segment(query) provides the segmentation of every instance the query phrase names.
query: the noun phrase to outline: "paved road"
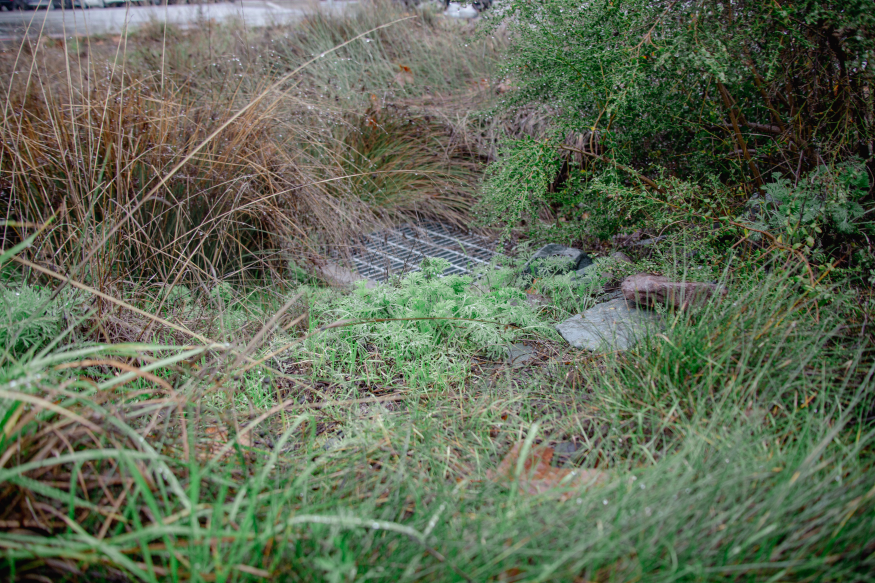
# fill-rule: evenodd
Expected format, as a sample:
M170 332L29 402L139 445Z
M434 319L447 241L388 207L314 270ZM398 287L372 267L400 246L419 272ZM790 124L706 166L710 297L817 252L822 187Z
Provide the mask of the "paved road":
M0 12L0 38L19 38L26 34L36 35L63 36L105 34L120 34L126 27L130 28L153 22L168 22L184 28L208 21L221 22L235 17L250 26L263 26L269 24L280 24L301 19L306 12L316 9L341 12L351 5L358 4L354 1L290 2L275 3L261 0L239 0L233 3L199 4L179 4L163 6L130 6L118 5L114 7L67 10L46 10L7 12Z

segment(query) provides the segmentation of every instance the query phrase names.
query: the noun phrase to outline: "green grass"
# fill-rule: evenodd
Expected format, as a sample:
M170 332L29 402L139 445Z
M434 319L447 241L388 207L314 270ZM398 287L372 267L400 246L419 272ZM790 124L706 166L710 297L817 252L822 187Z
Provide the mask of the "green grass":
M665 329L630 352L593 357L565 349L528 370L509 369L494 346L477 337L470 321L378 322L324 329L335 318L372 318L381 298L403 311L402 299L444 293L443 305L483 305L486 317L499 319L508 303L500 294L453 293L453 279L439 283L420 274L391 287L345 295L309 290L310 336L301 344L256 365L290 335L268 330L254 348L251 337L205 348L82 345L57 348L5 367L4 406L4 499L26 496L31 506L10 506L3 519L43 521L22 532L0 534L5 569L17 577L63 567L68 579L100 580L119 574L141 580L254 580L268 576L282 580L494 580L559 581L684 580L870 580L873 535L871 346L853 337L821 310L820 318L790 275L765 276L753 286L730 281L730 296L695 313L667 314ZM517 440L546 443L574 441L581 447L561 463L608 472L608 484L579 490L562 502L553 494L523 495L510 483L494 483L485 476ZM299 294L273 299L262 292L259 301L229 305L226 321L240 309L256 310L264 321L285 322L279 303L299 306ZM528 313L530 338L546 353L552 345L548 315ZM110 364L85 366L93 360L141 363L127 374ZM58 454L46 456L48 442L57 442ZM174 389L163 390L150 372Z

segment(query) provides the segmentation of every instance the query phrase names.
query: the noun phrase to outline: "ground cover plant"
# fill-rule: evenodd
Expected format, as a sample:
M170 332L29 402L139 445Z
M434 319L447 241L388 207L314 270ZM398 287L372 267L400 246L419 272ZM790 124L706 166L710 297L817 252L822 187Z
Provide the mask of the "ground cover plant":
M615 74L630 96L653 81L650 59L626 61L623 48L644 33L655 46L681 43L664 22L716 44L732 28L727 54L757 46L739 41L748 26L769 37L750 9L793 24L815 3L789 5L786 14L740 4L619 2L578 6L552 0L495 6L496 30L484 15L482 32L440 17L436 8L378 5L356 14L255 31L232 27L187 32L153 27L121 38L23 44L3 66L7 85L0 162L5 217L0 276L0 571L4 579L68 581L872 581L875 570L875 396L867 235L872 181L859 141L867 138L868 70L837 72L844 121L774 105L794 140L811 139L802 170L775 163L758 187L750 165L723 155L724 142L671 141L675 129L658 111L609 105L605 128L580 141L602 96L590 86ZM477 202L518 245L468 276L445 276L440 258L379 286L332 289L318 282L326 251L382 223L424 216L467 225ZM624 276L644 271L690 281L718 281L728 292L690 309L658 308L659 323L630 351L594 353L569 348L553 325L610 297ZM523 271L525 262L540 240L583 243L596 262L586 275ZM722 82L741 104L732 114L750 145L761 94L729 74ZM868 37L864 24L834 26L846 56ZM762 80L769 100L798 55L779 44L781 70ZM815 25L786 40L825 59ZM798 150L774 137L774 151L758 141L754 165ZM570 88L572 64L588 81L559 99L544 88ZM660 152L634 141L654 128L667 145ZM861 12L835 13L824 3L824 19L867 17ZM647 91L669 86L668 111L682 84L658 82ZM482 192L476 183L488 159L495 159ZM509 78L495 67L508 54ZM607 252L622 247L630 261Z

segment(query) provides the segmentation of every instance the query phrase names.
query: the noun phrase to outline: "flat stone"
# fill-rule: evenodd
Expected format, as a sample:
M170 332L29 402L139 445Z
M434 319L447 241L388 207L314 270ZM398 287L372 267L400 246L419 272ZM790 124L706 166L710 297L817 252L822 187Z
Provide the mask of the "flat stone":
M572 317L556 325L556 330L572 347L592 351L627 350L633 346L651 329L659 324L659 315L653 312L632 307L623 299L616 299L598 305L582 313Z
M521 343L513 343L508 348L508 363L514 366L523 366L536 358L536 351L534 348Z
M523 272L536 276L548 274L539 272L538 264L541 260L553 258L566 258L566 261L557 266L551 265L549 274L565 273L582 269L592 264L592 259L585 253L580 250L562 245L556 244L549 244L536 251L523 267Z
M320 276L331 286L345 288L353 288L358 281L365 281L365 288L372 289L376 287L377 283L333 262L326 262L324 265L317 267Z

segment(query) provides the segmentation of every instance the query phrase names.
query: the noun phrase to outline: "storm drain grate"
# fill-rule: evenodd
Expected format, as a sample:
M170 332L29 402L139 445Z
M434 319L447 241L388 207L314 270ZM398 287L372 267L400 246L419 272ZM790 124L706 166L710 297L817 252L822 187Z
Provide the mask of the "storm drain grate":
M447 259L451 265L443 274L470 274L477 266L488 264L494 254L492 244L482 237L461 231L440 223L421 223L405 225L364 237L351 250L352 263L359 275L373 281L383 282L392 276L419 271L422 260L428 257Z

